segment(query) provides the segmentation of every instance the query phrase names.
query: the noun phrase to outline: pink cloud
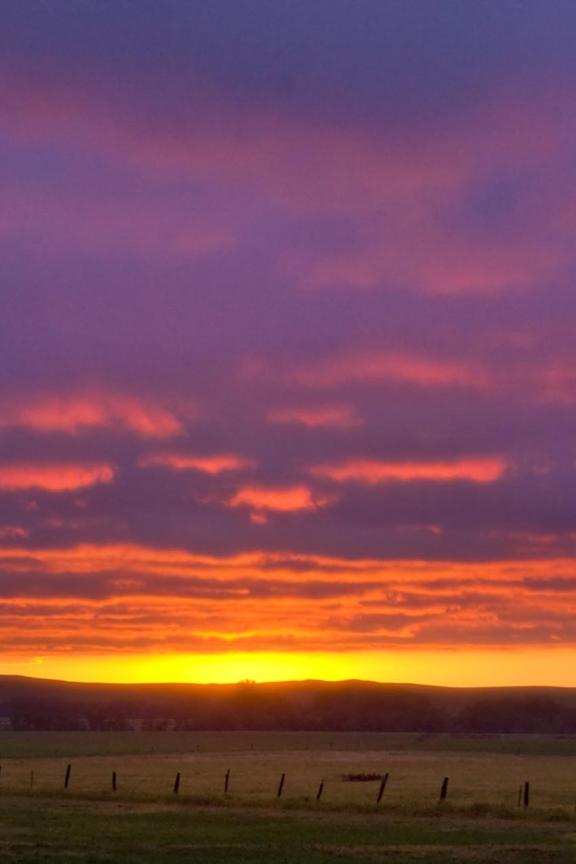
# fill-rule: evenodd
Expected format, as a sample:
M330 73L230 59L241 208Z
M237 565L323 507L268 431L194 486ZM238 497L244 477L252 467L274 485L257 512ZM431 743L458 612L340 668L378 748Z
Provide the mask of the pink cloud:
M20 526L12 525L0 525L0 540L9 540L24 539L28 537L30 532L26 529Z
M527 246L525 232L515 237L496 238L492 235L468 236L439 219L433 224L429 224L429 213L421 213L417 219L411 214L395 213L393 228L388 215L379 219L370 216L368 229L360 223L361 248L345 248L335 253L309 254L307 259L293 260L292 266L299 283L306 288L319 288L341 285L359 289L371 289L391 284L432 294L475 293L492 294L512 288L520 288L554 278L569 260L570 252L562 234L558 233L554 242L543 238L537 221L527 229L533 241Z
M469 457L460 459L439 461L397 462L363 459L351 460L336 464L314 466L309 470L313 475L328 478L337 482L351 481L371 485L394 482L446 482L454 480L464 480L477 483L493 483L502 477L507 468L507 461L502 457Z
M392 382L412 384L416 386L438 388L460 386L482 389L487 385L487 375L481 367L462 360L438 360L414 353L378 351L360 351L332 357L288 374L291 381L310 387L335 387L342 384L357 382Z
M343 208L379 204L384 193L397 199L421 189L452 187L462 172L469 170L470 158L463 149L448 170L444 142L435 147L428 142L427 159L422 159L422 143L416 136L407 147L406 137L389 135L384 143L370 131L293 116L268 115L243 104L241 112L233 105L211 105L205 94L193 93L204 107L195 114L193 129L185 122L173 129L134 114L101 99L100 93L66 83L66 87L12 75L9 87L0 85L1 113L5 129L18 141L50 140L80 146L87 152L96 151L111 160L155 175L200 177L256 191L282 204L306 209L329 206ZM265 149L266 160L259 156Z
M223 208L215 218L163 206L161 220L155 207L148 209L128 200L107 204L55 200L43 194L37 200L15 189L0 228L10 232L37 225L44 230L58 230L78 245L122 245L139 250L179 255L196 255L232 247L240 239L250 201L265 201L291 210L354 214L362 242L335 252L284 250L282 265L300 285L317 287L343 283L352 288L369 288L392 284L427 293L496 292L552 278L570 258L572 211L569 192L559 170L553 196L543 208L532 208L526 228L515 236L467 232L457 219L468 189L512 169L546 170L568 162L567 136L573 135L573 123L565 121L572 94L542 86L528 106L505 89L467 114L466 122L446 127L439 122L426 130L374 128L342 124L291 114L269 114L253 107L213 104L208 93L194 93L202 107L192 124L182 119L171 126L153 122L102 99L96 89L57 84L6 74L7 85L0 85L2 127L17 141L46 141L97 153L114 164L155 177L197 179L244 195L240 208Z
M197 89L187 95L198 107L192 124L183 119L172 125L150 122L149 111L144 117L106 99L89 82L75 83L28 77L13 69L6 69L0 89L4 129L18 141L53 140L105 155L111 160L162 176L198 176L241 186L297 208L373 209L386 201L414 201L417 193L429 195L431 202L452 200L468 179L484 177L499 168L546 164L561 152L571 131L564 109L573 95L543 82L529 106L518 100L515 91L501 87L498 98L479 103L467 113L466 124L430 125L423 136L421 128L371 128L367 125L348 125L291 113L268 112L246 105L216 103L208 92Z
M321 405L313 406L286 408L278 408L268 413L268 421L274 424L300 425L312 428L350 428L362 425L362 421L356 414L352 407L345 405Z
M246 486L238 490L228 502L231 507L245 508L252 511L253 520L257 522L265 522L268 513L289 513L315 510L328 504L330 499L325 496L317 496L306 486L300 485L285 487L268 487Z
M238 228L233 219L215 218L175 203L167 197L153 203L146 203L115 191L113 201L85 190L74 190L74 193L20 185L3 189L4 207L0 216L0 236L10 237L25 233L39 233L49 236L54 244L61 239L67 250L71 248L94 250L129 250L140 255L170 256L187 258L209 254L235 246Z
M237 455L229 453L198 456L181 453L160 452L146 455L140 460L139 464L144 467L153 466L165 467L175 471L195 470L212 475L216 475L226 472L243 470L254 466L254 461Z
M522 344L517 359L509 361L506 365L493 365L489 352L482 359L455 357L440 359L421 353L404 351L358 350L335 355L280 374L289 383L316 390L335 390L342 386L356 383L374 385L404 385L427 390L464 390L477 393L507 396L513 400L562 404L573 404L576 400L576 356L565 354L557 359L552 356L527 355ZM246 378L265 378L271 375L269 366L256 358L246 362L241 369L241 375Z
M61 432L76 434L87 428L120 425L143 437L158 438L173 437L182 431L182 424L174 412L156 402L117 393L97 393L90 395L63 395L41 396L4 400L1 405L0 426L28 428L40 432Z
M31 489L40 489L51 492L71 491L103 483L110 483L114 480L115 472L111 465L105 463L101 464L81 463L60 464L52 463L5 463L0 466L0 489L11 491Z

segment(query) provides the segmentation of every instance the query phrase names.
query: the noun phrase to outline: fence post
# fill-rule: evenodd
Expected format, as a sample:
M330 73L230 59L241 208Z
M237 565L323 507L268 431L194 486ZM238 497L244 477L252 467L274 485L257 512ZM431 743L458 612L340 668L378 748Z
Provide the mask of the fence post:
M71 769L71 764L68 764L66 769L64 783L64 789L68 789L70 779Z
M180 772L177 772L174 784L174 786L173 790L174 794L178 794L179 792L180 784L180 780L181 776Z
M379 789L376 802L378 804L380 803L384 793L388 781L389 775L387 771L382 778Z
M225 774L224 783L224 795L228 794L230 777L230 769L228 769Z
M117 791L117 776L116 771L112 771L112 791L115 792Z
M529 805L530 801L530 785L529 781L524 782L523 797L523 805L526 809Z
M449 779L448 777L445 777L442 783L441 789L440 792L440 799L439 799L441 802L446 800L447 796L448 787Z
M281 797L285 781L286 774L282 773L279 784L277 792L277 798Z
M322 780L319 785L318 790L316 796L316 801L320 801L321 799L324 787L324 780Z

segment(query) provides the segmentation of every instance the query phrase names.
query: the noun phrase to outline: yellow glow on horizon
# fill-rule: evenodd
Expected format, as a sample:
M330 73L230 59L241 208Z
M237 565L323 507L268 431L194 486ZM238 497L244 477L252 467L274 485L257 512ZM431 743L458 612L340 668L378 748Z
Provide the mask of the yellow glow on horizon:
M0 665L0 674L48 678L74 681L120 683L232 683L247 679L259 682L313 679L333 681L351 679L461 687L472 686L512 686L517 685L576 686L576 648L547 648L470 650L458 649L336 653L242 653L191 655L159 655L85 656L81 657L53 656L30 658L5 658Z

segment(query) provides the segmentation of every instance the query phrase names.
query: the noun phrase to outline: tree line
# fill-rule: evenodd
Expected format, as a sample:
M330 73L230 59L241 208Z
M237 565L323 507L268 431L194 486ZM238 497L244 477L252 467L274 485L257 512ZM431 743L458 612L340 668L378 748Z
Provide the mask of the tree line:
M242 682L233 686L185 689L119 688L100 692L99 699L90 690L44 687L37 691L31 688L3 699L0 685L0 716L4 715L4 727L16 730L199 730L366 731L372 732L497 733L531 733L576 734L576 693L560 696L545 692L501 691L457 693L441 688L416 688L356 683L333 685L316 684L265 685Z

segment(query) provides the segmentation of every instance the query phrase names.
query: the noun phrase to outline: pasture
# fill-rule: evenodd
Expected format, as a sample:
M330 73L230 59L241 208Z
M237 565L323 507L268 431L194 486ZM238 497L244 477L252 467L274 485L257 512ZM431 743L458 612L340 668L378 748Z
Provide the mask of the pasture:
M0 733L0 860L25 864L148 862L299 862L452 862L576 862L576 740L569 738L518 736L465 737L338 733L4 733ZM530 807L518 807L519 787L530 781ZM438 803L443 777L449 777L447 801ZM382 774L390 775L380 803L376 803ZM277 792L282 773L285 777L280 799ZM63 788L68 764L70 768L68 789ZM228 793L224 794L225 775L229 772ZM112 773L116 773L116 792L112 790ZM179 774L178 795L173 791ZM316 798L322 781L321 801Z

